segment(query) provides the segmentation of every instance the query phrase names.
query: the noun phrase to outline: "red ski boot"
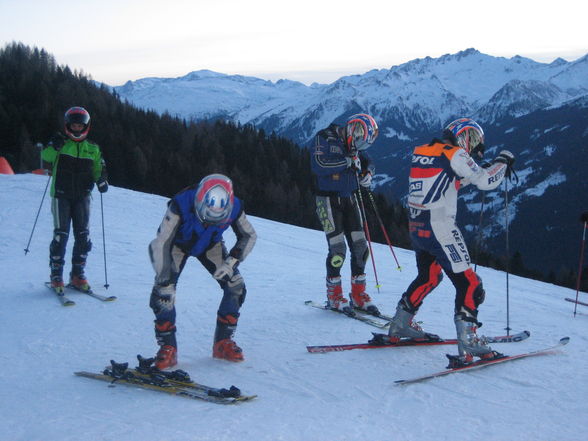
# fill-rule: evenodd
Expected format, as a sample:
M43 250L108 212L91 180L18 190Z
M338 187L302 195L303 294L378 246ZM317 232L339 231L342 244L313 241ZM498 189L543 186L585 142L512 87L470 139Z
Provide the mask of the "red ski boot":
M227 338L228 339L221 340L214 343L213 350L213 357L230 361L235 362L239 362L244 360L242 349L231 339Z
M155 365L156 369L162 370L173 367L177 364L177 350L174 346L166 345L160 348L156 356Z

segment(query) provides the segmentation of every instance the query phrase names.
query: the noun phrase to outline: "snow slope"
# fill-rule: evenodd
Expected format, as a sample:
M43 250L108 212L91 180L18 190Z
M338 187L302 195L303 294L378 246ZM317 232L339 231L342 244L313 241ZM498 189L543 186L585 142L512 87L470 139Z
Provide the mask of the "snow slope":
M255 401L233 406L222 406L74 377L76 370L101 370L111 359L134 362L136 354L154 355L153 316L148 304L153 274L147 254L147 245L155 233L165 209L166 199L114 187L103 197L110 293L120 297L115 303L104 303L72 293L78 305L65 309L42 284L48 277L48 246L51 236L51 217L46 199L27 256L24 252L47 178L35 175L0 176L0 265L2 276L0 402L0 441L90 440L145 441L174 440L269 440L389 440L586 440L588 357L588 309L573 317L573 305L562 299L576 295L572 290L510 276L510 324L515 332L528 328L532 337L523 343L495 345L495 349L512 354L554 344L561 336L571 336L571 344L556 354L519 361L403 387L393 385L394 380L423 374L445 367L445 351L455 352L455 347L403 348L321 354L307 354L305 344L365 342L374 328L343 317L304 306L304 299L322 300L326 245L323 233L250 217L260 237L256 247L241 268L249 289L235 340L244 348L246 361L238 365L210 358L219 289L195 259L189 261L179 283L177 301L180 365L198 382L225 387L235 384L245 393L260 395ZM415 275L413 252L395 249L404 271L398 273L387 246L373 246L382 292L376 293L370 264L367 269L372 295L383 311L393 313L398 298ZM480 315L486 334L502 334L505 326L505 273L478 267L488 295ZM427 330L450 337L454 334L452 316L453 288L446 279L427 300L419 315ZM99 193L95 192L92 205L91 234L95 246L89 260L88 274L96 291L105 293ZM235 239L228 234L229 246Z

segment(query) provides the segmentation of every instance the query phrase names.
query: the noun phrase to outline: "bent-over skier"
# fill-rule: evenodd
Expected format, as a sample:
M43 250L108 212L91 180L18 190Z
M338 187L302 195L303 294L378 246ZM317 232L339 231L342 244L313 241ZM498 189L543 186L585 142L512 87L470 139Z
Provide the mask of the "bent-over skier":
M155 315L155 335L160 348L156 356L155 366L161 370L177 365L176 321L175 298L178 279L189 256L196 257L219 284L224 293L218 310L213 348L213 357L237 362L244 359L242 350L232 339L237 326L239 311L245 299L246 293L245 283L237 267L247 256L253 248L257 238L255 230L246 217L241 200L234 196L232 182L228 177L220 174L210 174L197 184L181 191L169 201L167 210L155 238L149 245L150 258L156 274L149 304ZM237 240L234 246L228 252L222 236L230 226L234 232Z

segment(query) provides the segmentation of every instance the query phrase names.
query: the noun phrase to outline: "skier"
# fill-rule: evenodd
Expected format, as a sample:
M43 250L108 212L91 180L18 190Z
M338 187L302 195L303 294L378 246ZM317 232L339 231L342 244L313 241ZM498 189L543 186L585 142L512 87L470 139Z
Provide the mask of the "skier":
M409 229L412 244L415 251L418 274L401 297L389 329L390 340L397 341L400 337L417 338L427 338L432 336L424 332L413 320L424 299L442 281L442 270L448 275L456 290L454 321L457 333L459 356L450 356L450 367L463 365L473 361L473 357L492 358L498 355L475 333L480 325L477 319L479 306L484 300L485 293L481 280L470 266L470 258L461 233L455 222L458 189L470 183L482 190L494 189L511 173L514 160L513 153L503 149L493 162L485 168L478 165L473 158L482 159L484 151L484 134L482 129L473 119L459 118L448 125L443 132L442 139L433 139L430 144L418 146L414 149L410 173L408 203L410 212Z
M90 197L95 182L100 193L105 193L108 189L106 170L99 146L86 139L90 129L90 115L83 107L72 107L65 112L64 125L65 137L59 132L52 137L50 142L41 154L43 160L52 166L52 176L51 189L54 232L50 247L51 287L60 294L64 291L63 270L67 243L71 224L73 224L74 244L71 263L70 283L74 288L88 292L90 288L85 272L87 256L92 246L89 235Z
M240 308L245 300L246 290L244 281L237 267L248 255L256 242L256 232L246 217L241 200L234 196L232 182L228 177L220 174L211 174L202 179L199 184L187 188L178 193L169 201L167 210L155 238L149 245L150 258L156 274L149 304L155 315L155 336L160 348L156 356L155 366L161 370L177 365L176 320L175 299L177 282L189 256L195 256L218 283L224 293L218 310L213 348L213 357L238 362L244 359L241 348L232 340L238 321ZM222 235L230 226L236 235L236 243L228 253Z
M316 211L326 236L328 245L328 253L326 261L326 273L327 303L328 307L353 315L353 307L364 310L377 316L379 312L366 291L366 276L364 270L369 254L366 238L362 226L360 211L355 193L359 188L358 184L369 189L371 185L374 168L365 151L375 140L378 135L378 126L373 118L366 114L357 114L349 117L344 127L333 124L318 132L315 138L314 151L311 155L311 168L316 177ZM346 256L346 242L347 241L351 256L351 305L343 295L340 271Z

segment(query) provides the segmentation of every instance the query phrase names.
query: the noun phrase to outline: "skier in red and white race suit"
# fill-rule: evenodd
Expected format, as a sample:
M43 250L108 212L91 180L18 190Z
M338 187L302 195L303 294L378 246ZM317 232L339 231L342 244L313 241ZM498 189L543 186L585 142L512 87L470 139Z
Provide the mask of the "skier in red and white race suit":
M184 189L171 199L156 237L149 245L150 258L156 274L149 304L155 315L155 333L159 348L154 365L161 370L177 364L176 321L175 296L177 283L188 257L195 256L218 283L224 293L218 309L213 348L213 357L238 362L244 359L242 350L232 339L236 329L241 307L245 299L246 291L244 280L237 267L251 251L256 241L257 234L245 215L242 201L234 196L232 182L228 177L220 174L207 175L199 184ZM237 242L227 251L222 235L230 226L235 234Z
M484 152L484 132L476 122L468 118L460 118L450 123L445 129L441 139L434 139L429 144L418 146L414 149L410 173L408 203L410 212L409 229L412 244L415 251L418 274L399 301L395 315L389 329L389 336L393 339L400 337L423 338L427 336L413 320L425 297L442 281L442 269L456 288L454 320L458 337L459 363L470 363L474 357L491 358L497 354L475 333L478 327L478 306L483 302L485 294L481 280L470 266L470 257L460 230L456 224L457 198L459 188L471 183L481 190L491 190L499 186L503 179L510 174L514 159L512 152L503 149L487 168L479 166L473 158L481 159Z

